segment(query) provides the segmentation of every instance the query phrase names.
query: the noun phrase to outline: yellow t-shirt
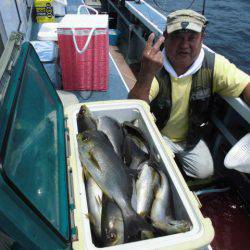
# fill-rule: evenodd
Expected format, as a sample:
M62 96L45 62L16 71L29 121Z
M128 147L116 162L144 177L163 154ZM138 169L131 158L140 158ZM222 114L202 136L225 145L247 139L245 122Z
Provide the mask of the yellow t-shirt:
M166 125L162 130L161 133L169 138L175 142L185 140L188 130L188 118L189 96L191 88L192 80L192 76L188 76L183 78L176 78L171 76L172 86L172 107L169 120ZM213 88L213 92L225 96L238 97L250 81L250 76L245 73L239 69L233 64L229 62L226 58L216 53L215 59L214 74ZM156 78L154 78L150 91L149 98L151 102L157 95L159 91L159 86L158 82Z

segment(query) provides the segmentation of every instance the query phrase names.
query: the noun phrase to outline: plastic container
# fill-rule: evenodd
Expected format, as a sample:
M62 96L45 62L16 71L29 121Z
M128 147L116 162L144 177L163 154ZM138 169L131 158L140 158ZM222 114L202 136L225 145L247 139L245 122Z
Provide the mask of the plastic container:
M109 44L113 46L116 46L117 44L118 39L121 33L119 30L115 29L109 29Z
M67 0L54 0L53 5L54 12L55 16L64 16L65 14L65 9L67 5Z
M42 62L49 62L56 61L58 56L58 49L56 43L52 41L31 41L31 43L35 49L37 54L38 54L39 58L41 61Z
M45 23L43 24L42 24L38 32L38 40L43 41L56 41L58 40L57 33L57 28L59 24L60 23Z
M229 169L234 169L241 172L250 174L250 133L248 133L237 142L230 150L227 154L224 160L224 165Z
M36 13L36 19L38 23L54 22L55 20L55 18L53 10L53 0L34 0L34 5Z
M62 71L63 88L66 90L107 90L108 86L109 58L108 29L108 15L68 14L61 21L57 29L60 59Z
M167 147L154 123L148 107L144 102L132 100L124 100L120 101L110 101L90 103L86 103L91 112L94 117L103 116L107 115L117 120L118 122L138 120L138 124L155 148L167 170L171 184L171 188L173 196L173 202L176 219L185 219L190 221L192 225L192 229L188 232L165 236L160 237L148 240L143 240L131 243L114 246L112 249L141 249L145 250L154 249L199 249L209 245L213 238L214 232L210 219L203 217L199 209L199 204L196 198L189 190L173 159L173 155L169 148ZM78 229L79 242L73 242L73 249L100 249L93 244L90 228L89 219L83 214L88 214L88 209L87 204L85 187L82 175L82 167L79 158L78 148L76 139L77 129L76 116L82 104L78 104L70 106L65 110L65 114L68 119L69 134L70 140L70 149L69 166L72 170L75 196L75 204L77 208L75 212L75 222Z

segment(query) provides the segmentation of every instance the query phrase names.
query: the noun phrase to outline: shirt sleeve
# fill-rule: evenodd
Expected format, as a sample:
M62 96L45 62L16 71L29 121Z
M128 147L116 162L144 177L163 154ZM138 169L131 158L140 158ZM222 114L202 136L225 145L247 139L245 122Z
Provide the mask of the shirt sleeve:
M155 76L152 82L150 91L149 96L149 100L150 102L155 99L159 92L159 84Z
M215 60L214 77L214 85L213 87L215 92L223 96L238 97L250 81L250 76L239 69L237 67L224 57L220 55L216 54Z

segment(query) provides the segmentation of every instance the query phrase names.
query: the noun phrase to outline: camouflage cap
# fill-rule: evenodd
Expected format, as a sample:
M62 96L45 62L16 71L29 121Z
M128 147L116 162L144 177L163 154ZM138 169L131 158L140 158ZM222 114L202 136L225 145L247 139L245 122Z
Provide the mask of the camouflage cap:
M200 14L195 11L188 9L181 9L183 10L178 10L171 13L167 16L167 33L171 33L178 30L191 30L197 32L201 32L203 27L205 27L207 20L204 16Z

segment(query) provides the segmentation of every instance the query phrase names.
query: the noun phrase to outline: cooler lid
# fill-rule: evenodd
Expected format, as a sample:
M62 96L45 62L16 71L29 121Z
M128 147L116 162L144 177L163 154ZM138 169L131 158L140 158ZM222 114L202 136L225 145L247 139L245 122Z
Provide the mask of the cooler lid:
M104 14L99 15L79 14L68 14L64 16L61 21L58 25L58 28L68 28L66 29L73 28L107 28L108 26L108 15Z
M1 170L0 173L5 181L14 191L27 205L27 209L31 209L51 230L55 236L65 243L70 242L70 232L68 194L65 137L65 130L63 108L62 104L47 74L34 49L30 43L24 43L20 48L20 34L14 32L10 39L3 55L0 60L0 77L1 81L0 88L0 159Z

